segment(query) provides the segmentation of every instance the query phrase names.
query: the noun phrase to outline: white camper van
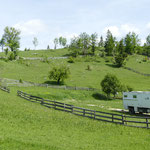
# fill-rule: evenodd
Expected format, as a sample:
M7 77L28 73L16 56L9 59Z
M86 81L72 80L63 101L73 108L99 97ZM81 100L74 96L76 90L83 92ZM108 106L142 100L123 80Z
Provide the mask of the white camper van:
M134 91L130 92L123 92L123 101L124 109L128 109L130 113L140 112L141 113L149 113L150 111L150 92L137 91Z

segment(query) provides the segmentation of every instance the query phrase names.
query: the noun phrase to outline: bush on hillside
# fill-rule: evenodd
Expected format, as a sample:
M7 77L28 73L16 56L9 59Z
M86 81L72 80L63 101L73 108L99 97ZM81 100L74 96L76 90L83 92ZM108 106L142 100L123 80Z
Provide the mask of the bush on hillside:
M115 97L117 93L121 91L121 84L117 77L116 76L111 74L107 74L101 82L101 85L103 92L107 94L107 98L110 99L110 95L113 94L114 96Z
M68 66L64 65L57 65L59 66L54 66L49 72L49 77L48 75L49 79L56 80L58 85L59 84L61 83L59 82L63 82L65 78L66 80L68 78L70 74L70 70Z
M9 58L8 56L8 60L13 61L11 60L15 60L15 56L14 53L10 53Z
M121 67L125 65L126 63L127 54L125 53L123 54L119 54L114 57L114 63L115 63L117 67Z
M23 83L23 80L21 79L19 79L19 83Z
M75 61L73 57L69 57L68 63L69 62L70 63L74 63Z
M87 70L90 71L92 70L92 67L89 65L87 65Z

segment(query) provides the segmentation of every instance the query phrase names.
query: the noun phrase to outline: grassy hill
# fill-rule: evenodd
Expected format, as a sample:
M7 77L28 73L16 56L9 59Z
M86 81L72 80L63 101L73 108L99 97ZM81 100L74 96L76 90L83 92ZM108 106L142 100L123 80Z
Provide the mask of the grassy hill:
M72 86L87 87L91 87L100 89L100 83L101 81L107 73L112 73L116 75L120 80L123 84L128 85L134 88L134 90L150 90L148 82L150 82L150 77L145 77L143 76L130 71L123 68L119 68L119 69L114 66L110 60L112 59L110 58L92 57L88 56L90 57L81 58L77 58L74 63L68 63L68 59L65 59L49 60L49 63L46 63L40 60L22 60L5 62L0 60L1 77L15 79L21 79L25 81L30 81L38 83L46 83L49 81L48 77L48 73L52 66L63 63L69 65L71 73L70 78L68 78L65 82L66 85ZM136 55L134 56L130 56L128 61L127 62L127 66L144 73L149 73L149 69L150 65L149 61L145 62L142 61L143 57L144 56L140 56ZM69 53L66 49L62 49L55 52L51 52L51 50L48 50L41 53L45 54L43 58L46 56L49 57L53 56L57 56L58 52L63 51L67 54L68 53L69 55ZM30 57L32 56L30 51L25 51L27 52L20 52L22 56L28 54L29 58ZM87 70L87 69L88 64L91 68L91 71ZM39 54L40 56L41 51L36 51L37 54L39 52L38 56ZM140 60L141 63L139 63Z
M122 126L89 119L58 111L44 107L36 103L32 103L16 96L17 94L17 90L21 90L28 93L45 98L59 101L81 107L110 112L112 112L112 108L123 109L122 100L118 99L110 100L106 100L101 91L100 83L101 81L107 73L112 73L116 75L124 85L129 85L135 89L133 90L149 90L150 77L146 77L123 68L116 68L111 61L111 57L103 58L97 56L93 57L87 56L89 57L80 57L75 59L75 63L68 63L68 59L53 59L48 61L36 60L24 60L8 61L0 60L0 78L21 79L24 81L30 81L38 83L47 83L56 84L48 79L48 71L56 64L64 63L70 66L71 76L63 84L71 86L91 87L99 89L99 91L82 91L57 89L42 87L11 87L11 92L10 94L0 91L0 137L0 149L5 150L21 150L19 149L28 150L70 150L99 150L103 149L120 150L135 149L148 150L150 146L149 140L150 130ZM70 52L66 49L60 49L58 50L32 51L20 52L19 55L23 57L47 57L67 56ZM149 69L150 65L149 60L145 62L142 60L146 57L135 55L129 57L126 66L144 73L150 73ZM86 68L89 64L91 71ZM5 54L0 53L1 56Z
M32 103L16 96L16 92L17 88L11 88L11 92L10 94L0 91L0 95L2 98L0 101L0 127L0 149L5 150L21 150L19 149L28 150L65 150L86 150L101 150L106 149L119 150L136 149L137 147L141 150L148 150L150 145L149 140L150 131L145 129L134 128L126 127L109 123L102 122L76 116L63 112L57 111L43 107L36 103Z

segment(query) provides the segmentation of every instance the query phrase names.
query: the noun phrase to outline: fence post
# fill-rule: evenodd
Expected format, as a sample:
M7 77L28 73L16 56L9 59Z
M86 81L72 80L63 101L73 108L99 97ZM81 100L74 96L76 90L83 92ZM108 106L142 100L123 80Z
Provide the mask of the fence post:
M56 102L54 100L54 109L56 109Z
M122 123L124 126L124 116L122 114Z
M112 113L112 122L114 122L114 115Z
M85 109L83 109L83 116L85 116Z
M96 111L94 111L94 118L95 120L95 115Z
M43 105L44 99L41 100L41 105Z
M73 107L75 106L71 105L71 110L72 112L71 113L75 112L74 111Z
M149 118L146 118L146 122L147 128L149 128L148 119Z
M64 104L64 112L65 110L65 102Z

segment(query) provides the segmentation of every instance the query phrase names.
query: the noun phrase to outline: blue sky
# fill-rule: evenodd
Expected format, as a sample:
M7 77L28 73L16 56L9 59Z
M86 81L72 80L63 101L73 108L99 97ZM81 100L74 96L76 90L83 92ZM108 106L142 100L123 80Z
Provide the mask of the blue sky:
M86 32L90 34L97 32L99 36L103 35L105 37L107 29L110 29L114 36L116 36L118 39L125 36L129 31L133 31L137 33L141 39L142 44L149 33L150 35L150 16L149 18L150 10L150 0L12 0L14 1L6 0L4 1L0 0L0 21L0 36L2 36L4 28L7 26L12 26L16 28L21 30L21 49L24 49L25 47L33 49L34 47L32 43L33 38L37 37L39 44L36 49L45 49L49 44L51 49L54 47L53 42L54 37L64 36L68 39L81 33L82 32Z

